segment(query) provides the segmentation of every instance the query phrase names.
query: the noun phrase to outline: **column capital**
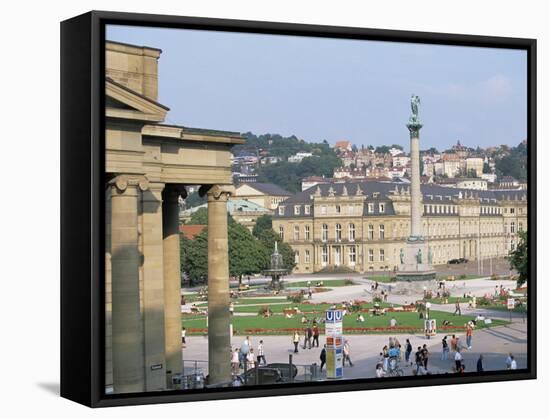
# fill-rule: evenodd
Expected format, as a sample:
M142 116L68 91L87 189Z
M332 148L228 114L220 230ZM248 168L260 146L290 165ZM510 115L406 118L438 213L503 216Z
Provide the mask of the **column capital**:
M115 177L108 182L110 186L115 186L119 193L122 193L126 191L128 187L138 187L142 191L146 191L149 187L149 181L146 176L142 175L136 175L122 174Z
M235 191L235 186L228 184L224 184L220 185L202 185L198 193L202 196L207 195L208 201L212 201L227 200L229 196L234 195Z

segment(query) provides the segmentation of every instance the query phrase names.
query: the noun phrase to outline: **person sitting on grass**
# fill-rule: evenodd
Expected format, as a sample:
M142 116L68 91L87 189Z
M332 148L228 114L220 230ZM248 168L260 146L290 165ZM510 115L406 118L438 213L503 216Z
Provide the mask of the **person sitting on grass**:
M302 315L301 322L303 324L307 323L308 321L306 316L304 315Z
M361 323L365 321L365 320L362 314L358 314L356 321Z
M391 328L395 328L397 326L397 322L395 318L393 316L390 321L390 326Z

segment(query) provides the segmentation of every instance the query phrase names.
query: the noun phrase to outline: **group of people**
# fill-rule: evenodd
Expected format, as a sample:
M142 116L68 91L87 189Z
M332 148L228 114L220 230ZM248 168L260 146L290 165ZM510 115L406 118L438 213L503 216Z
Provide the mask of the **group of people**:
M240 348L235 348L231 353L231 358L232 372L234 375L238 375L241 369L254 369L256 366L267 365L264 348L263 340L259 341L256 352L255 353L250 336L246 336L241 345Z
M317 320L313 319L310 324L306 319L306 326L303 333L303 342L302 349L310 349L313 347L319 347L319 341L320 331ZM292 337L292 341L294 348L294 353L299 353L298 348L300 343L301 337L299 330L295 330Z

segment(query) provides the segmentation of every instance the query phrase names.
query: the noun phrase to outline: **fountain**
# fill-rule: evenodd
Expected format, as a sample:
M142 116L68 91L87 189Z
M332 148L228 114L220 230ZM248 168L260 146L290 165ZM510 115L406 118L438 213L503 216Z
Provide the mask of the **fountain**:
M271 256L271 261L269 269L263 271L263 274L267 276L271 276L272 280L271 283L270 288L279 291L282 287L280 280L281 277L288 274L288 270L284 268L282 255L278 251L278 243L279 242L275 241L274 251Z

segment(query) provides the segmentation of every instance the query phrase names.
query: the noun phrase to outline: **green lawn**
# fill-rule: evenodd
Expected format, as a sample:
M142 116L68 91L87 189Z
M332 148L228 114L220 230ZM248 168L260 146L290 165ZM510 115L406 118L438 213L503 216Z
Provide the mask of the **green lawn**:
M248 298L239 298L236 300L232 300L235 306L249 304L260 304L281 303L286 303L289 301L285 298L287 297L273 298L268 297L264 298L257 298L252 297Z
M373 281L376 281L380 283L385 283L394 282L392 279L395 275L392 274L391 276L389 275L366 275L366 279Z
M284 309L298 307L300 311L305 312L323 312L328 309L329 309L332 304L308 304L300 303L298 304L283 300L286 304L265 304L270 308L273 313L282 313ZM247 313L257 313L263 305L261 306L254 306L242 307L235 306L234 312ZM367 303L362 305L362 308L372 308L372 303ZM387 303L380 303L380 307L391 307L391 304ZM341 307L341 305L337 304L337 307Z
M478 304L478 308L482 308L488 310L502 311L507 312L508 310L506 305L499 305L483 306L479 306ZM527 306L524 304L515 307L512 311L516 313L526 313L527 311Z
M301 322L301 315L289 319L280 314L267 318L256 316L233 316L233 323L234 333L239 335L248 334L290 334L294 328L302 330L304 326ZM365 323L358 323L354 314L344 317L344 328L388 328L391 317L395 317L398 327L410 327L415 329L409 330L396 330L392 333L417 333L421 331L424 325L423 321L416 312L405 312L401 313L389 313L383 316L372 317L364 313ZM438 328L441 330L443 320L448 320L452 322L454 327L462 328L467 321L471 320L472 316L454 316L449 313L438 311L431 311L431 318L438 320ZM187 329L206 329L206 320L204 316L185 316L182 323ZM344 330L344 333L359 333L363 334L376 333L388 333L388 330ZM509 323L501 320L493 320L492 327ZM483 323L478 325L478 329L489 327ZM190 334L201 334L204 332L195 332L189 331ZM321 313L315 317L322 317ZM322 333L324 327L321 325ZM314 316L309 316L310 320Z
M437 280L446 280L446 282L450 282L450 283L458 281L468 280L481 278L489 276L490 275L481 276L473 274L467 274L463 277L462 278L462 274L451 274L437 273L436 276ZM452 281L447 280L448 276L454 276L456 280Z
M447 298L448 302L447 304L454 304L458 301L460 303L467 303L471 300L469 298L457 297L449 297ZM433 298L425 300L433 304L445 304L444 302L445 298Z
M313 279L309 281L290 282L284 282L285 288L299 288L308 287L308 282L309 282L311 287L315 287L318 282L322 282L323 283L322 287L339 287L346 286L355 285L351 279L340 279L318 280Z

